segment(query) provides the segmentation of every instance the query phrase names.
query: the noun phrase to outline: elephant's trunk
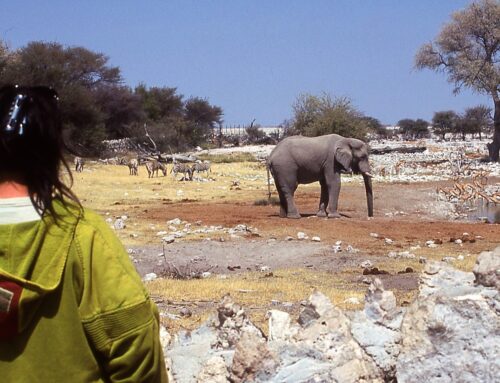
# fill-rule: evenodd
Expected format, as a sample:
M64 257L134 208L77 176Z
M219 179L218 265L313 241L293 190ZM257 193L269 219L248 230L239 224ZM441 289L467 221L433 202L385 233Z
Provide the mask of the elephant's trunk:
M368 214L369 217L373 217L373 195L371 175L368 173L363 173L363 177L365 186L367 200Z

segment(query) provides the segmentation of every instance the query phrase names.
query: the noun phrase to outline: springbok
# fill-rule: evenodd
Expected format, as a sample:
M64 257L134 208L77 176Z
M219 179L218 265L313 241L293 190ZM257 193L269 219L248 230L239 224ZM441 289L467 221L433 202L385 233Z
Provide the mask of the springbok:
M158 177L158 172L160 169L165 177L167 173L167 171L166 166L162 163L156 160L152 161L150 161L146 162L145 166L148 173L148 178L153 178L153 177L156 172L156 176Z

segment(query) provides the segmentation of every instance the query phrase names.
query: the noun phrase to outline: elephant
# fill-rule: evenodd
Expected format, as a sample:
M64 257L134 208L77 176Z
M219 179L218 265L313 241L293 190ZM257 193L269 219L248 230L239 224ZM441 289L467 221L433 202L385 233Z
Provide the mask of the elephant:
M317 217L339 218L338 202L341 185L341 172L352 172L363 176L367 198L368 216L373 217L373 194L369 160L369 146L359 139L345 137L335 134L314 137L294 136L286 138L275 146L268 158L267 165L274 179L280 201L280 218L301 218L294 201L294 194L299 184L306 184L319 181L321 186L321 195Z

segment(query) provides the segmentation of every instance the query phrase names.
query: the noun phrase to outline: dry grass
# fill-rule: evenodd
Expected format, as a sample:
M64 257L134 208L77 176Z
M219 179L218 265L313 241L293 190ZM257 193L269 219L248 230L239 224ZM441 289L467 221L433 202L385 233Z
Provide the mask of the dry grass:
M83 173L73 173L74 179L73 190L85 206L98 212L105 217L116 218L125 215L133 218L124 230L117 233L122 241L126 246L158 243L157 232L165 229L165 222L160 224L143 214L141 218L137 216L137 212L153 211L167 205L183 202L233 202L254 201L258 198L267 200L268 193L266 168L254 162L246 162L238 163L231 163L217 163L212 165L212 170L207 180L206 175L201 175L202 179L191 181L180 181L181 175L175 180L169 172L166 177L148 178L146 170L143 166L139 167L138 176L130 176L127 166L113 165L105 165L98 163L87 163ZM191 239L201 239L207 237L203 235L190 236ZM167 165L170 173L171 165ZM305 188L313 186L304 185Z
M248 273L223 279L215 277L198 280L186 280L158 279L147 283L148 290L154 298L167 300L170 307L189 307L193 313L192 317L179 320L163 317L162 321L173 334L181 329L190 330L194 329L216 312L216 306L223 296L228 294L239 304L243 306L253 322L267 333L266 312L271 309L287 310L291 315L293 320L297 320L301 307L300 302L304 301L316 290L320 291L328 297L334 305L345 310L357 310L363 307L367 285L353 284L350 280L353 275L359 275L359 271L349 271L338 274L300 269L274 271L271 276L263 273ZM396 297L399 304L405 305L413 301L417 291L394 290ZM353 304L346 300L350 298L356 298L360 304Z
M158 279L148 283L148 287L152 294L164 296L173 301L186 301L209 300L215 297L221 297L228 293L242 303L249 306L266 304L274 300L282 302L294 302L305 300L315 289L319 289L336 304L345 307L344 300L349 297L356 296L363 296L363 294L350 289L348 283L337 274L298 269L294 270L284 270L276 271L270 274L262 273L248 273L242 274L237 277L228 277L223 279L215 277L204 279L179 280L167 279Z
M169 202L173 203L185 200L200 201L227 200L235 201L255 199L256 191L262 190L262 197L266 197L267 185L267 177L265 169L259 170L253 163L245 162L243 163L224 163L212 165L212 171L209 175L209 180L188 182L180 181L181 175L175 181L172 175L148 178L144 167L139 167L139 176L128 176L128 167L115 165L88 164L83 173L75 173L73 189L82 199L86 206L101 211L113 210L113 206ZM236 190L232 187L236 180L239 184L241 190Z
M171 331L181 328L191 329L196 327L215 311L214 307L224 295L229 294L235 301L244 306L253 321L266 330L265 315L268 310L274 308L284 309L281 303L295 303L290 313L296 318L300 310L297 303L306 300L313 291L319 290L328 297L335 305L344 309L360 309L364 300L365 289L358 288L338 274L297 269L275 271L271 274L259 273L247 273L223 279L216 277L198 280L186 280L158 279L147 283L147 287L153 297L165 297L172 306L189 304L194 313L191 318L180 321L164 320ZM347 303L345 299L356 297L361 303L357 305Z

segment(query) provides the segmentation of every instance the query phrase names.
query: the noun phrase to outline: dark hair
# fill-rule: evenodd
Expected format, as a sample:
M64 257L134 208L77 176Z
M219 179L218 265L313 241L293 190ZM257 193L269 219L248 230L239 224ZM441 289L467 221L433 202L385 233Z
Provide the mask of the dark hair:
M53 89L45 87L23 87L15 85L0 88L0 181L15 181L27 186L31 200L35 208L41 215L47 212L58 219L52 202L59 199L67 208L67 201L73 201L81 208L80 202L70 189L61 179L61 164L67 169L71 186L73 179L69 167L63 156L64 144L62 134L62 127L57 94Z

